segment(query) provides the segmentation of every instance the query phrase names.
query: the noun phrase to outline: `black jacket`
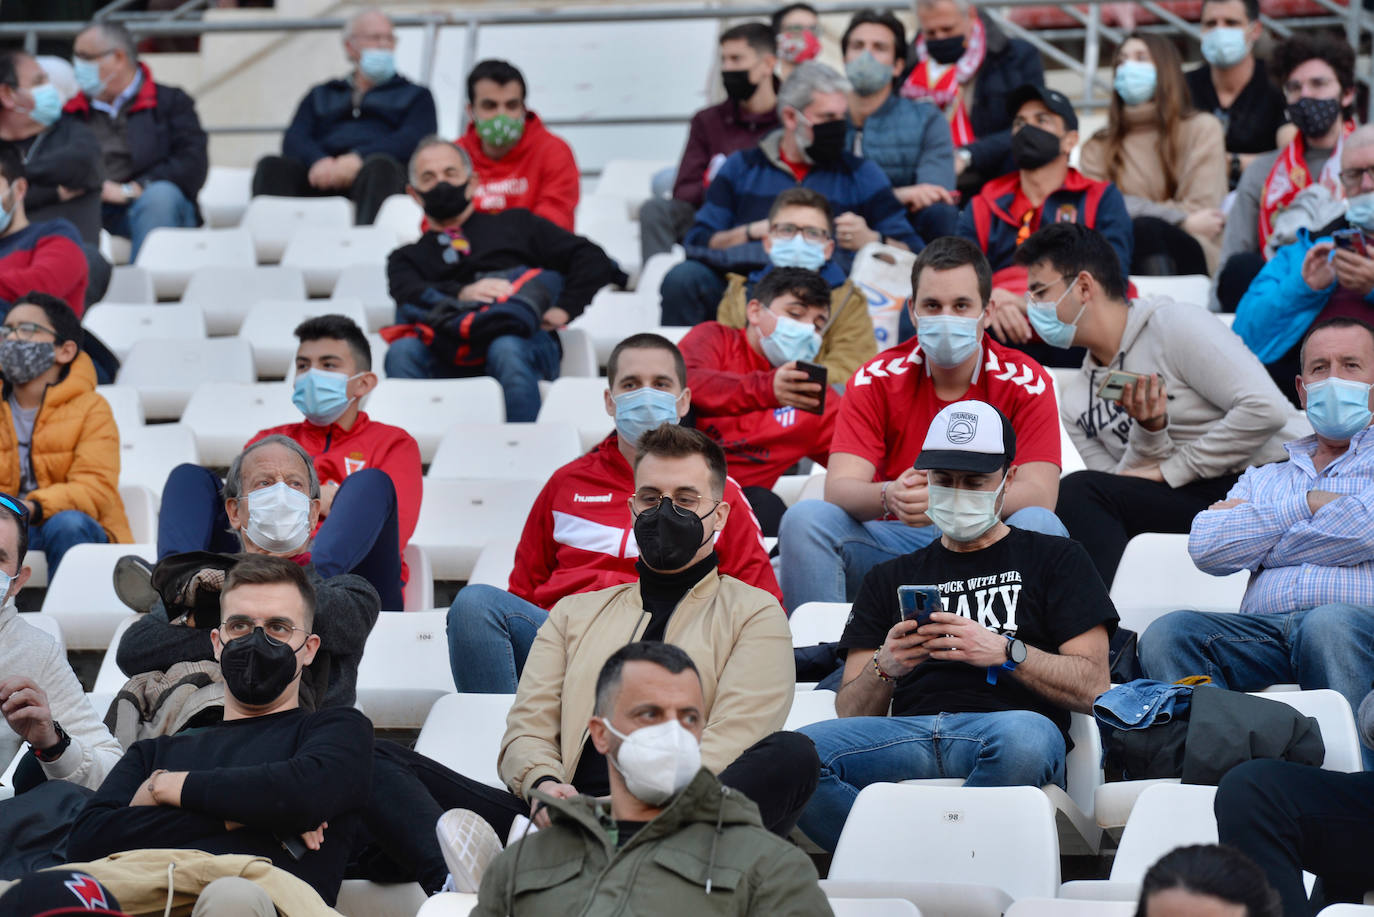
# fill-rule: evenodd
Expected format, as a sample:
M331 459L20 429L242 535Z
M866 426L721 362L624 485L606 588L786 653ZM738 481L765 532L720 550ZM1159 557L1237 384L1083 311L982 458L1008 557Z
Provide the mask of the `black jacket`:
M430 91L399 76L394 77L364 93L358 106L354 108L352 84L346 79L334 79L314 87L301 102L283 139L283 155L309 166L323 157L354 153L364 158L375 153L387 154L405 164L421 139L437 131L435 105Z
M23 159L29 188L25 196L25 210L31 220L40 221L46 218L37 215L44 208L59 202L58 185L73 190L100 191L104 177L103 157L96 137L86 125L72 115L66 115L28 141L0 142L0 147L12 147L18 150Z

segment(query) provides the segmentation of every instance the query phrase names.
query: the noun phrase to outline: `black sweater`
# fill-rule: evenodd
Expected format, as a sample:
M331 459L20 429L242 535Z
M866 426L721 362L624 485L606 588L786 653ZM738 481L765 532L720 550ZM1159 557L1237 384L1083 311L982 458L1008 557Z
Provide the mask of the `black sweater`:
M564 309L572 319L580 314L601 286L626 283L626 276L599 246L519 207L494 214L475 212L460 226L471 250L453 263L445 263L444 252L451 249L447 236L437 231L426 232L418 241L394 250L388 258L387 271L390 295L398 306L411 305L430 310L443 298L457 298L461 288L486 275L519 267L547 269L562 274L563 288L554 306Z
M67 856L74 861L89 861L120 851L143 848L178 848L260 856L311 885L331 907L339 892L362 805L370 791L373 733L371 721L353 708L333 708L315 713L293 710L266 716L231 721L201 732L136 741L77 817L68 838ZM182 791L181 807L127 805L155 769L189 772ZM307 850L298 861L286 852L277 838L295 837L328 821L320 851ZM225 822L244 826L227 831Z

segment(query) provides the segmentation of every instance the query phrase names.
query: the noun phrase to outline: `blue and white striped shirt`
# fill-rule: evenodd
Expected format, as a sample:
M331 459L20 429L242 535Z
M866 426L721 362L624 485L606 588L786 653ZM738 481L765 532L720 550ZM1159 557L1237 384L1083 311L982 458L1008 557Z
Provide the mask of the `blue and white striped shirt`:
M1242 613L1266 614L1290 612L1335 602L1374 606L1374 434L1369 426L1354 436L1347 451L1319 472L1314 468L1315 435L1285 444L1291 460L1248 469L1227 495L1247 502L1229 509L1204 511L1194 518L1189 539L1189 553L1201 571L1222 576L1245 568L1253 572L1240 609ZM1312 514L1306 497L1313 489L1343 495Z

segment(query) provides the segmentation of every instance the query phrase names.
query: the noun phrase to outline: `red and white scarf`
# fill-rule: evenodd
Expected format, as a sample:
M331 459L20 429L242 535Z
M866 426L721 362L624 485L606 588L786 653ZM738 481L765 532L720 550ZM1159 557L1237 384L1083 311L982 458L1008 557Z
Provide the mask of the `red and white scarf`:
M1299 134L1280 152L1264 183L1260 204L1259 227L1259 243L1262 251L1273 231L1274 218L1290 204L1300 191L1312 184L1313 180L1305 162L1305 135ZM1333 197L1338 199L1344 196L1339 177L1341 157L1344 139L1355 129L1354 121L1346 121L1335 148L1331 153L1317 180L1331 192Z
M944 111L951 127L953 143L956 148L970 144L975 138L964 100L963 86L973 78L982 64L986 53L986 32L980 18L975 12L971 16L972 23L963 55L932 84L930 76L931 61L926 48L924 36L918 37L915 47L917 63L900 90L900 96L911 99L932 101Z

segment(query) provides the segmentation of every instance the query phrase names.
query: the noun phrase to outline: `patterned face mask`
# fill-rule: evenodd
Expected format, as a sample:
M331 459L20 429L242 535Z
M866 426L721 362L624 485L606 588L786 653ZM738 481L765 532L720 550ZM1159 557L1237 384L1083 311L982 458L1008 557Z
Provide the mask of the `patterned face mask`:
M518 119L502 113L487 119L476 119L475 130L482 141L494 148L506 148L514 145L522 137L525 126L523 119Z
M7 340L0 343L0 373L13 385L23 385L35 379L55 363L55 347L53 342L38 341Z

